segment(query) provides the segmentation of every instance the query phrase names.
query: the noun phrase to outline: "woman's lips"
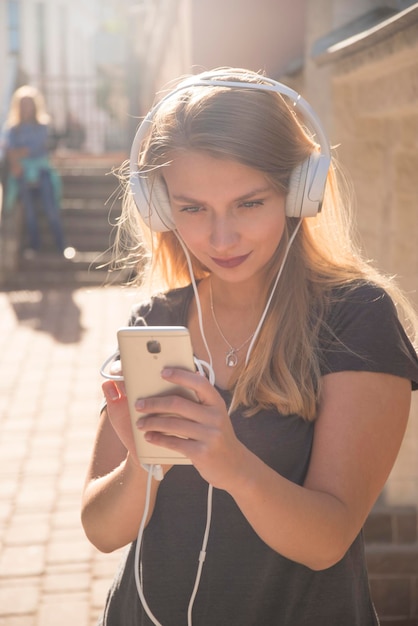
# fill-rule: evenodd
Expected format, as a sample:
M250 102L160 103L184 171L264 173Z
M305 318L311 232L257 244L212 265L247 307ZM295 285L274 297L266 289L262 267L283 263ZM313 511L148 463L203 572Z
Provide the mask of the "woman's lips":
M234 268L242 264L251 254L249 253L241 256L225 258L219 258L211 257L212 261L219 266L225 268Z

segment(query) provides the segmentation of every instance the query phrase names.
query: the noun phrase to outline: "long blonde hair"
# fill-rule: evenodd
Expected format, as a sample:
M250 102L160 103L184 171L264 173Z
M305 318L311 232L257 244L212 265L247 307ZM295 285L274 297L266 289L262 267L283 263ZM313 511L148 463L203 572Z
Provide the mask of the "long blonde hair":
M6 122L6 126L10 128L20 124L21 122L21 101L26 98L32 100L34 105L34 122L41 124L47 124L50 122L50 118L46 111L46 105L42 94L37 88L29 85L23 85L14 92L12 97L8 115Z
M285 267L247 366L236 370L234 385L234 406L244 405L249 416L262 408L274 406L283 414L296 413L310 420L315 418L321 385L318 339L331 299L337 297L335 287L353 285L355 281L362 280L382 286L392 296L413 336L417 331L417 320L411 306L391 280L378 273L361 255L355 241L349 201L349 190L334 160L328 175L322 211L316 218L304 219L291 247ZM291 171L317 147L309 131L280 94L261 90L220 87L205 87L193 86L169 98L156 113L139 157L139 169L147 173L151 185L156 180L162 181L162 174L173 153L183 150L203 151L217 158L234 160L263 172L276 189L287 194ZM190 283L189 268L181 246L174 232L151 233L145 229L131 198L127 197L119 229L119 244L133 243L130 257L136 264L145 252L148 262L141 260L141 274L158 274L163 288L170 289ZM287 218L285 232L269 267L265 288L266 299L279 269L287 243L298 222L295 218ZM207 269L192 257L193 272L197 280L209 275ZM243 71L248 82L249 73L245 70L229 70L228 80L241 81ZM262 76L250 73L254 82L262 82Z

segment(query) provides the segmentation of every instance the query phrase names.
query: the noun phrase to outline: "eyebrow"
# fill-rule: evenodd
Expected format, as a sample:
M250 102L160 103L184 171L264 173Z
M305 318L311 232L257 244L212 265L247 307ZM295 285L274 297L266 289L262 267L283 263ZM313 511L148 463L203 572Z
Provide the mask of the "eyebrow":
M271 191L271 186L259 187L261 188L254 189L247 193L234 199L234 202L241 202L258 195ZM173 199L179 202L191 203L202 204L202 201L180 194L173 194Z

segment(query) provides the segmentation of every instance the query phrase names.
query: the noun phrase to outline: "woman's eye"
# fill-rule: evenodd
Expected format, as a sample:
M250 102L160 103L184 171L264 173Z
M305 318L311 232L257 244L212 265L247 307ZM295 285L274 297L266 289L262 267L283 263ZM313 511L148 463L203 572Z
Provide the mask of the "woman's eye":
M263 201L259 200L252 200L254 201L243 202L241 206L245 208L253 208L257 206L261 206L264 204Z
M203 208L199 206L185 206L187 207L183 207L179 210L182 212L191 213L196 213L198 212Z

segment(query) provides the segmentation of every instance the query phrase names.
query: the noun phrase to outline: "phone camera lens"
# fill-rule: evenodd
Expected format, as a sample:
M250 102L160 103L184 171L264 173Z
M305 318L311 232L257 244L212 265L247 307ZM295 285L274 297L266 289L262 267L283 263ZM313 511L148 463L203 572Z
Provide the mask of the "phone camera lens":
M147 343L147 349L149 353L154 354L159 354L161 351L161 345L159 341L155 340L149 340Z

